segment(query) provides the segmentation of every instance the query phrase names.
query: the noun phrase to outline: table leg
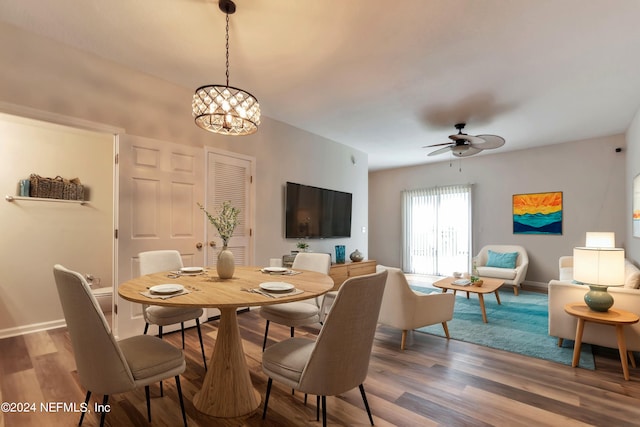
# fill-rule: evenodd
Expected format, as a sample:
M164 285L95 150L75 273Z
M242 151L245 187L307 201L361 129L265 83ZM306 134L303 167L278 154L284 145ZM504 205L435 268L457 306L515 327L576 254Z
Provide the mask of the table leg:
M578 318L577 324L576 335L574 345L574 350L573 354L572 367L577 367L579 364L582 336L583 336L584 324L585 323L584 319Z
M251 381L241 340L235 308L221 308L218 333L212 357L201 389L193 398L193 404L200 411L212 416L221 417L237 417L249 414L259 407L261 400L259 393L255 390Z
M622 366L624 378L625 380L629 380L629 374L627 354L626 346L626 342L624 334L623 325L618 323L616 326L616 332L618 345Z
M479 302L484 323L488 323L487 318L485 307L483 294L480 293L478 294Z
M497 289L495 292L496 299L498 304L501 305L501 303L498 291Z

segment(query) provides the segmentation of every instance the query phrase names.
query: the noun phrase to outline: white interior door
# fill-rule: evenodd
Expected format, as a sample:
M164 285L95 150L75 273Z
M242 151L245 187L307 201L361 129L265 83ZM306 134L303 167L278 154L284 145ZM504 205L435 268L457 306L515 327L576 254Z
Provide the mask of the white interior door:
M119 139L119 179L118 284L139 275L138 253L143 251L165 249L177 249L181 254L185 266L204 266L202 213L196 203L202 201L204 194L204 164L202 157L203 149L140 137L123 135ZM140 306L117 297L116 333L120 339L141 333L145 327ZM157 328L151 327L148 333L157 334ZM168 332L173 328L162 328Z
M205 207L211 213L217 212L224 201L230 201L233 206L239 209L239 224L228 244L228 248L233 252L236 265L252 265L254 261L254 242L253 238L254 214L253 206L254 202L253 180L255 164L254 158L234 153L218 151L210 148L207 151L207 195ZM208 243L206 253L206 265L215 266L217 261L217 257L223 245L222 241L213 225L206 221L206 234ZM207 309L207 316L211 317L219 314L218 309Z

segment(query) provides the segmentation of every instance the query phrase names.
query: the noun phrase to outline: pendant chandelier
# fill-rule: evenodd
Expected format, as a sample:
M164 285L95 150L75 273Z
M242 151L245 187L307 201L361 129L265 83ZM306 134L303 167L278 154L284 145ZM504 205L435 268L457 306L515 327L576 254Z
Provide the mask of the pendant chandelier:
M256 132L260 121L260 109L258 101L252 94L236 87L229 86L229 15L234 13L236 9L235 3L231 0L219 0L219 7L226 15L226 85L208 85L199 87L195 92L192 103L192 110L196 125L205 130L224 135L248 135Z

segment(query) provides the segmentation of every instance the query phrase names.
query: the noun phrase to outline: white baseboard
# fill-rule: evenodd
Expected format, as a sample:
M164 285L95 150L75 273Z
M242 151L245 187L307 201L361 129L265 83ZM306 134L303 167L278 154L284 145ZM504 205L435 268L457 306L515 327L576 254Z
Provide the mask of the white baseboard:
M66 326L66 323L64 319L34 324L22 326L0 330L0 339L23 335L31 333L60 328Z
M528 288L534 288L537 290L543 290L546 292L548 289L548 282L540 282L528 281L524 281L523 284L525 289Z

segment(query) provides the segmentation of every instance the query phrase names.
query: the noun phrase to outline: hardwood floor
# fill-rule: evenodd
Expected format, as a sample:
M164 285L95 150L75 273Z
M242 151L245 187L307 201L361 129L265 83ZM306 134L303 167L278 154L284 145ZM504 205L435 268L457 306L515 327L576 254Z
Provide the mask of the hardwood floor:
M576 368L425 334L411 332L406 351L400 351L400 331L380 325L375 339L368 377L364 383L376 426L587 426L640 426L640 369L630 368L631 380L624 382L616 350L598 349L595 371ZM35 403L37 410L26 413L2 413L0 427L47 426L76 426L80 414L50 405L59 412L43 412L40 403L57 402L80 406L86 391L79 385L69 339L65 328L0 340L0 402ZM315 397L310 396L306 407L301 393L292 394L290 389L274 381L266 422L261 419L262 405L257 412L242 419L220 420L201 415L190 402L201 384L204 372L196 330L191 328L187 333L187 371L181 376L189 426L286 426L321 425L316 420ZM267 380L260 367L264 322L254 311L240 314L239 320L244 347L254 384L264 398ZM147 426L144 390L111 396L112 407L105 424L112 426ZM369 426L358 388L337 397L327 397L329 425L352 426ZM158 386L152 386L152 426L181 426L182 422L174 381L165 381L165 396L160 398ZM210 352L216 340L217 320L202 324L206 347ZM279 340L288 338L288 328L273 324L270 328L270 340ZM95 426L100 423L96 414L89 413L82 426ZM181 341L179 332L165 335L165 339L178 347ZM317 329L301 328L296 335L315 335ZM103 396L94 396L91 403L100 402Z

